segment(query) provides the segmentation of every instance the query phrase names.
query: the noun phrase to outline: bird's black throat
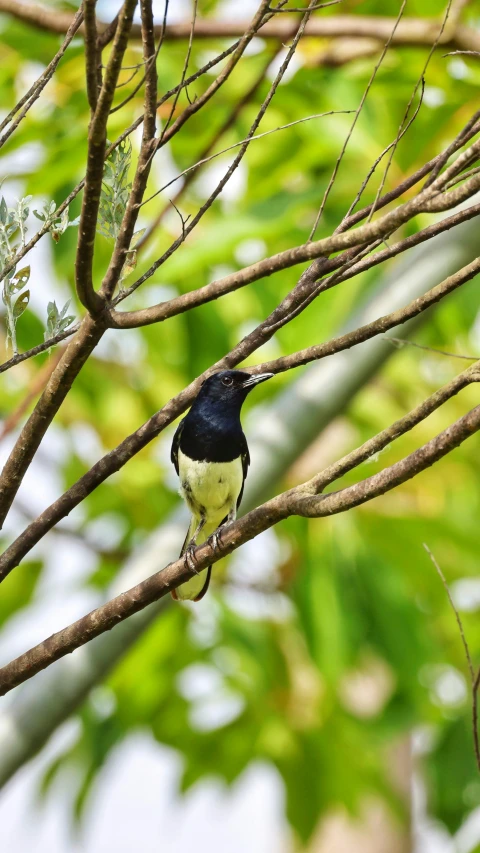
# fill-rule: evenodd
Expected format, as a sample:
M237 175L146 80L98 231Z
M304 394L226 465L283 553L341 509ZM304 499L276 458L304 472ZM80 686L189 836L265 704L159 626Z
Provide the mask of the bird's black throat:
M233 407L220 401L202 400L197 400L185 419L179 446L182 452L191 459L199 461L218 462L229 462L239 457L244 451L246 442L240 420L240 406Z

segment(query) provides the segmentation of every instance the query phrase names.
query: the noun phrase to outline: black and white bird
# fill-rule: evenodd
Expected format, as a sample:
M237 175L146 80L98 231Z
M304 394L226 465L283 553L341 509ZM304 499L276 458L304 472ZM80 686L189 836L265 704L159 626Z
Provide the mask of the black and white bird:
M248 394L256 385L271 378L274 374L268 373L254 375L238 370L227 370L212 375L205 380L188 414L179 424L172 443L171 459L180 478L180 491L192 515L188 531L180 556L184 554L187 564L191 569L195 568L192 550L215 533L214 544L218 543L219 528L234 520L243 495L244 484L250 462L248 446L240 421L241 407ZM210 582L211 565L205 575L195 576L172 592L173 599L199 601L206 593Z

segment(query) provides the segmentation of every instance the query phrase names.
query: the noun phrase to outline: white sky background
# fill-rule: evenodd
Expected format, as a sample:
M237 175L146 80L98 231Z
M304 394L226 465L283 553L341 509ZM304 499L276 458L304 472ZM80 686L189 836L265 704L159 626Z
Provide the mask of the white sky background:
M258 763L249 768L230 790L214 781L202 782L183 799L175 795L181 770L181 757L157 744L148 733L136 733L115 750L95 781L80 834L72 833L67 782L62 775L44 802L37 804L37 784L43 770L75 733L75 724L73 720L61 727L43 753L20 772L0 795L0 850L9 853L113 853L129 853L138 849L145 853L246 853L286 853L290 849L288 828L284 819L284 790L276 770ZM80 581L92 568L93 553L79 543L74 548L67 537L51 537L39 547L49 559L36 603L13 619L2 635L2 658L7 650L13 656L89 610L95 604L94 593L77 589ZM53 427L42 444L42 454L27 474L20 495L33 512L40 511L58 492L54 458L68 451L68 438ZM455 844L445 833L425 820L421 788L415 794L417 831L415 853L468 853L479 839L479 821L470 821ZM42 240L34 250L37 286L32 289L32 309L45 315L47 299L67 297L64 285L54 279L50 242ZM258 4L249 0L225 0L220 10L223 17L248 17ZM191 17L191 3L186 0L171 0L169 18L171 22ZM102 453L91 434L75 437L94 461ZM99 15L111 19L121 4L111 0L99 0ZM163 0L153 0L157 21L163 16ZM0 448L0 465L11 447L6 441ZM14 512L8 524L15 528L22 520ZM12 164L2 164L2 173L15 174ZM16 196L22 191L10 182L9 192ZM122 343L127 346L130 333L123 333ZM9 697L0 701L0 708L8 707ZM135 330L130 337L133 349L136 345ZM24 152L31 162L33 153ZM8 375L2 381L13 381Z

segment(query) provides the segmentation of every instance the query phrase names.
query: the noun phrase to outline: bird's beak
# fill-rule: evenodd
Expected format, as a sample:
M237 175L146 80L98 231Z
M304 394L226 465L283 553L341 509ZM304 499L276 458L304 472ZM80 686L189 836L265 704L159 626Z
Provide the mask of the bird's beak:
M261 383L273 377L276 374L270 373L263 373L261 374L253 375L242 384L242 388L249 388Z

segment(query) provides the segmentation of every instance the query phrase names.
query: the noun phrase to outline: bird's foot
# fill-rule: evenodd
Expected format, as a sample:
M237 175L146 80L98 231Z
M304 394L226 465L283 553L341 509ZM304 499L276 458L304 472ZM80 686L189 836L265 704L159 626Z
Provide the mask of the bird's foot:
M219 527L212 533L208 540L208 543L216 554L220 553L223 549L223 546L221 540L222 531L222 527Z
M196 567L196 560L194 554L196 547L196 542L190 542L186 549L184 553L184 557L185 567L187 568L195 574L199 574Z

